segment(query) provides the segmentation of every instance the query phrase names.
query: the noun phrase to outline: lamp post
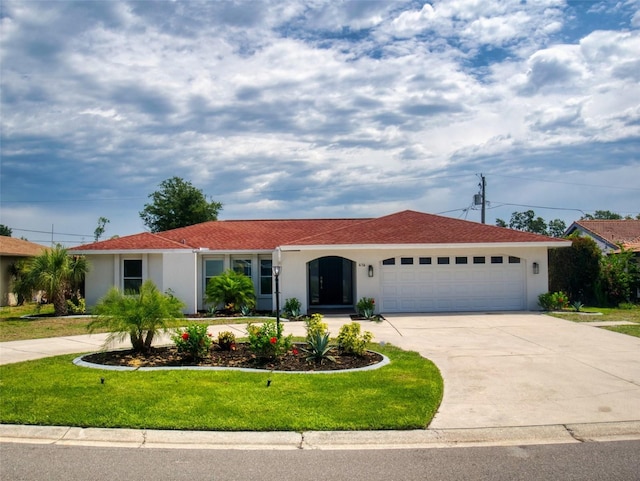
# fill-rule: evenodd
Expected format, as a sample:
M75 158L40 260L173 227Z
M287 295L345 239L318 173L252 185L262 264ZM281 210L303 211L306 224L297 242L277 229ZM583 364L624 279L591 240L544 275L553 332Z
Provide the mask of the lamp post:
M279 276L281 272L281 265L276 265L272 267L273 273L275 280L275 285L276 307L276 317L277 335L279 340L281 334L280 323L280 316L279 293L280 295L279 288Z

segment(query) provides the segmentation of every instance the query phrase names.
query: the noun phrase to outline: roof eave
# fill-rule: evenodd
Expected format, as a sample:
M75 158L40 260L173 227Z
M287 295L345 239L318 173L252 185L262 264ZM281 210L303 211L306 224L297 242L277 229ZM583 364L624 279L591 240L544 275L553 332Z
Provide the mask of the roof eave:
M369 249L373 250L394 249L441 249L445 248L450 249L487 248L510 248L517 247L521 248L540 247L554 248L569 247L573 244L570 240L558 240L560 241L522 242L497 242L475 243L452 243L404 244L347 244L325 245L285 245L281 246L281 251L298 251L321 250L352 250Z

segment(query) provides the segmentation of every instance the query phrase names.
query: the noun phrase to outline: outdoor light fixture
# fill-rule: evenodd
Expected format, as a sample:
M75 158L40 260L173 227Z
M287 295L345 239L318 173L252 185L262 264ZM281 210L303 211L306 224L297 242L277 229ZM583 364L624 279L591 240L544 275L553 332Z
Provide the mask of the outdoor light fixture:
M532 266L533 270L533 274L539 274L540 268L539 263L537 262L533 262Z
M281 265L274 265L272 268L274 279L275 277L275 285L276 307L276 318L277 334L279 340L281 334L280 325L280 320L279 291L279 276L281 272Z
M370 278L374 276L374 269L372 265L369 265L368 268L368 277L370 277Z

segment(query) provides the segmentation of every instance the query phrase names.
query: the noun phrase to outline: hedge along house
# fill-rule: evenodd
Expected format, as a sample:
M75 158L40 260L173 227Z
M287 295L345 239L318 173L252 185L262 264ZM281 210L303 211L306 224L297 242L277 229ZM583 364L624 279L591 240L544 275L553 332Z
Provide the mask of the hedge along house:
M569 241L487 225L412 211L405 211L377 218L359 219L318 219L213 221L160 233L144 233L99 242L70 249L73 253L86 255L91 265L85 284L87 303L93 306L113 285L122 289L136 288L149 278L163 291L170 290L185 302L187 313L205 309L204 292L207 281L229 268L251 276L254 283L258 310L273 310L275 301L272 267L280 264L280 306L288 297L300 300L304 311L335 308L352 308L361 297L374 297L379 312L433 312L531 310L537 309L537 296L548 290L547 252L550 248L571 246Z

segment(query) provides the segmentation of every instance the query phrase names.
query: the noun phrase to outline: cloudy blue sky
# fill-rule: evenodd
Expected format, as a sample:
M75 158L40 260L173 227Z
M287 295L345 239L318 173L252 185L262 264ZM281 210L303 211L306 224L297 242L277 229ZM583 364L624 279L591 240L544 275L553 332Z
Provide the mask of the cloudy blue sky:
M568 223L598 209L636 216L640 211L640 0L600 1L539 0L357 1L319 0L293 1L1 1L1 223L12 227L14 236L45 243L53 239L72 245L91 241L99 216L108 218L106 237L144 231L139 212L162 180L176 175L190 181L212 199L224 203L220 219L377 216L408 209L480 221L480 210L472 205L482 173L487 181L487 224L530 208L547 220L559 218Z

